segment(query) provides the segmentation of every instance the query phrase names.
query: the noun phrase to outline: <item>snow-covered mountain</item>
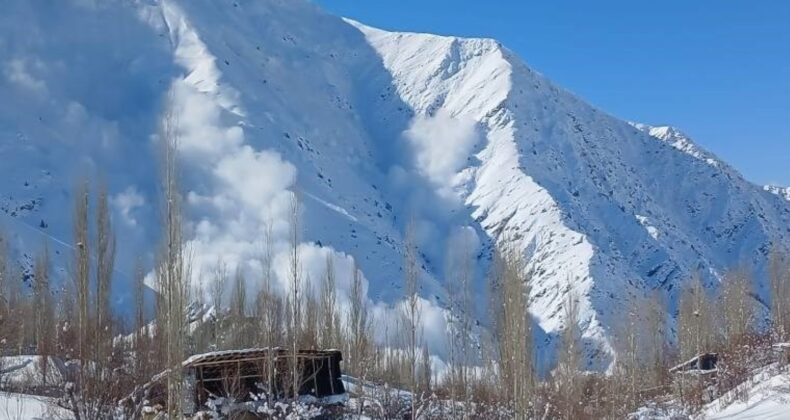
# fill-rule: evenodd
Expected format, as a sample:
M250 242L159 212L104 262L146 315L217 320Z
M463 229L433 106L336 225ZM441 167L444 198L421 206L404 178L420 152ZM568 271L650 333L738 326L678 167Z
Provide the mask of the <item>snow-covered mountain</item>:
M446 247L465 236L477 248L479 296L484 296L484 278L494 239L517 241L536 269L531 301L541 346L550 345L564 324L563 303L570 292L579 297L585 343L590 355L609 353L611 332L631 298L659 289L673 301L690 272L701 269L712 288L727 269L742 263L755 271L758 296L767 302L765 259L772 244L790 250L790 202L753 184L674 128L631 124L611 116L548 81L496 41L383 31L330 15L304 0L70 0L46 3L11 0L0 19L0 103L0 221L21 252L30 255L46 238L57 259L69 256L71 194L79 174L103 178L110 188L120 240L119 280L126 281L135 255L150 259L158 222L155 141L165 105L170 104L179 127L189 224L187 230L196 263L195 281L210 281L206 274L218 257L247 271L251 288L255 286L266 227L272 227L276 274L286 288L288 206L292 191L298 191L304 204L304 243L300 246L306 273L314 283L321 278L327 253L335 253L339 289L348 289L353 260L364 270L369 296L382 320L401 295L403 227L412 219L425 273L421 282L427 338L432 349L441 355L447 294L443 284ZM604 368L609 358L590 358L592 367ZM117 305L125 305L121 285Z
M764 187L765 190L772 193L784 198L790 201L790 187L783 188L783 187L772 185L768 185Z

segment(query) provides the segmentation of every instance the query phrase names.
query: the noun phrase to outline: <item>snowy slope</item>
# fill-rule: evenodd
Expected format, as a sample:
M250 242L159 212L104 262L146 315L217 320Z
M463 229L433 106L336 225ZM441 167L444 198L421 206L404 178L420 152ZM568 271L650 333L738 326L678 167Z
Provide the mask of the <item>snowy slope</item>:
M67 365L59 358L50 357L45 359L40 356L26 356L6 356L0 357L0 385L5 389L11 389L20 390L38 388L57 387L61 386L66 382L69 369Z
M777 372L773 365L759 372L743 384L739 385L737 392L742 394L743 398L736 398L734 391L708 404L700 415L700 419L721 420L752 419L775 420L786 419L790 410L790 377L787 372Z
M790 202L790 187L783 188L783 187L776 186L772 185L768 185L764 187L764 190L777 195L786 199Z
M70 412L57 406L56 402L51 398L31 395L1 392L0 395L0 417L11 420L69 420L73 418Z
M441 355L446 294L442 283L446 242L463 236L472 240L480 266L477 287L483 297L484 275L494 239L517 240L531 259L536 276L531 299L542 345L549 344L564 324L562 305L569 292L579 297L585 341L591 356L601 350L608 354L610 330L630 298L659 288L672 298L691 271L700 268L713 288L724 271L742 261L757 271L758 295L766 299L765 258L771 243L790 249L790 203L756 186L675 129L631 124L611 117L551 83L493 40L388 32L332 16L301 0L66 1L45 7L21 0L12 0L0 20L0 94L13 100L0 102L0 159L5 177L0 182L0 223L12 234L20 252L30 255L45 239L61 261L69 255L69 197L77 175L103 176L112 192L116 225L122 238L118 277L125 280L134 256L151 259L157 221L155 141L164 103L169 100L179 123L189 224L187 228L195 254L195 281L211 281L205 274L219 257L247 271L251 287L258 282L264 231L271 225L277 277L284 289L289 203L292 191L298 191L304 204L304 242L301 248L306 274L314 282L321 278L326 254L335 253L340 289L348 289L353 260L360 264L368 283L368 295L383 316L401 295L401 233L412 218L424 268L422 291L429 346ZM591 359L591 367L605 368L609 358ZM125 306L122 286L118 287L118 306Z

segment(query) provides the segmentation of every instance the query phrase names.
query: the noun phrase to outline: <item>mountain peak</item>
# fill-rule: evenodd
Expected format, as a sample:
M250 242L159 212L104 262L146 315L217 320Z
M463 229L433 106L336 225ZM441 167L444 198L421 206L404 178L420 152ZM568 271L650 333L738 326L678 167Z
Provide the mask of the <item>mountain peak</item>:
M69 186L78 173L106 174L119 234L119 271L127 273L138 255L150 259L158 223L156 166L151 145L168 101L177 114L183 154L187 236L194 251L195 283L220 258L248 273L252 292L258 284L262 239L270 230L277 288L287 291L288 203L298 190L304 205L304 238L299 247L306 279L321 280L327 256L334 256L338 278L348 279L355 266L363 270L368 298L386 320L403 294L402 251L407 220L414 222L422 272L421 287L429 350L441 354L445 348L448 290L445 257L457 237L474 244L475 290L484 295L486 273L495 244L509 240L529 258L532 277L531 311L543 349L550 349L567 323L563 310L569 296L579 301L584 342L590 368L607 369L613 353L612 330L631 299L657 290L673 303L690 273L701 270L711 286L731 267L743 262L764 274L766 245L790 246L790 205L771 198L674 128L629 124L596 109L534 71L494 40L384 31L325 14L309 3L279 0L226 2L207 1L119 2L88 9L67 1L41 7L23 0L13 0L0 20L0 81L0 95L16 99L0 103L0 159L5 162L0 209L21 248L33 250L44 237L66 256L70 242ZM338 280L341 296L348 292L349 282ZM128 293L128 285L120 284L118 294Z
M671 126L652 126L640 123L632 124L637 128L660 140L665 142L673 147L698 159L714 167L718 167L722 166L722 162L711 153L703 149L697 145L685 134L678 128Z
M764 190L781 197L786 199L786 200L790 201L790 187L783 187L775 185L764 185Z

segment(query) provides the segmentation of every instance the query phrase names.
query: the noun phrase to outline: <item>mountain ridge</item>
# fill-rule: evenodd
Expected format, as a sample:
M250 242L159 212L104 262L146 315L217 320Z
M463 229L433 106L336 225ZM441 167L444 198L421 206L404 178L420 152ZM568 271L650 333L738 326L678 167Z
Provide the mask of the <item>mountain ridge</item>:
M461 237L473 242L478 263L475 290L483 297L485 271L496 240L515 240L533 262L532 308L541 348L551 349L564 325L563 303L570 292L580 300L582 329L590 368L605 370L611 360L613 331L630 298L661 290L674 310L685 279L698 269L713 290L725 271L742 262L755 271L757 295L767 301L766 260L770 246L790 249L790 204L754 185L675 129L632 124L616 119L548 81L496 41L384 31L326 14L304 1L214 2L204 0L89 3L72 1L45 11L18 1L11 4L19 16L31 16L36 40L8 18L0 20L0 31L29 49L0 43L5 78L0 91L20 99L19 107L0 106L0 156L18 156L11 169L2 209L21 209L14 217L68 243L68 218L57 210L68 206L69 194L62 182L80 171L109 173L116 223L128 243L120 255L128 261L155 240L156 167L152 147L165 99L170 101L180 123L190 244L195 248L198 278L220 257L257 277L262 232L272 228L278 288L286 290L287 204L293 190L299 190L304 203L305 238L301 247L307 276L320 280L326 255L336 255L340 290L346 290L354 262L362 268L374 310L387 319L400 295L402 233L408 220L413 219L423 267L422 295L431 350L441 354L446 302L444 255L449 244ZM95 96L84 80L92 77L118 93ZM121 53L93 45L97 32L110 37ZM35 239L15 229L19 247L35 250ZM84 77L67 69L87 65L86 57L97 58ZM59 156L75 156L90 168L62 161ZM63 44L57 36L77 37L73 47ZM133 118L121 112L134 107Z

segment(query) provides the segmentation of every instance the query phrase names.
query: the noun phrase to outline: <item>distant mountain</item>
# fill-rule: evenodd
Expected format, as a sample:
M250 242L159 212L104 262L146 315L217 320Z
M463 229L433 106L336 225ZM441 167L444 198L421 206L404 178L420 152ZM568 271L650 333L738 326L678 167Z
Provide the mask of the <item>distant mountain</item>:
M767 302L766 256L772 246L790 250L790 202L753 184L674 128L631 124L602 112L538 74L496 41L383 31L330 15L302 0L133 0L35 2L11 0L0 17L0 115L0 156L4 175L0 183L0 220L25 261L47 237L63 276L70 251L70 196L78 175L102 176L113 194L114 222L120 233L118 279L126 282L135 256L152 259L158 222L156 136L166 102L171 105L179 130L195 281L210 282L209 270L219 257L247 272L251 288L257 284L265 226L272 227L275 272L283 289L287 287L288 200L298 190L304 204L303 264L312 282L321 278L327 253L335 253L339 289L348 290L353 260L363 269L375 310L387 320L387 305L402 297L402 231L413 219L424 272L422 288L428 342L434 353L443 354L445 252L460 237L475 245L480 315L485 301L485 275L495 240L515 241L530 259L535 275L531 298L539 345L548 349L564 325L563 304L569 292L578 296L582 313L581 325L591 368L606 368L612 351L611 333L625 312L630 298L660 290L674 307L680 287L693 271L700 270L713 288L727 269L743 263L755 273L757 297ZM119 308L126 305L124 284L116 288Z

